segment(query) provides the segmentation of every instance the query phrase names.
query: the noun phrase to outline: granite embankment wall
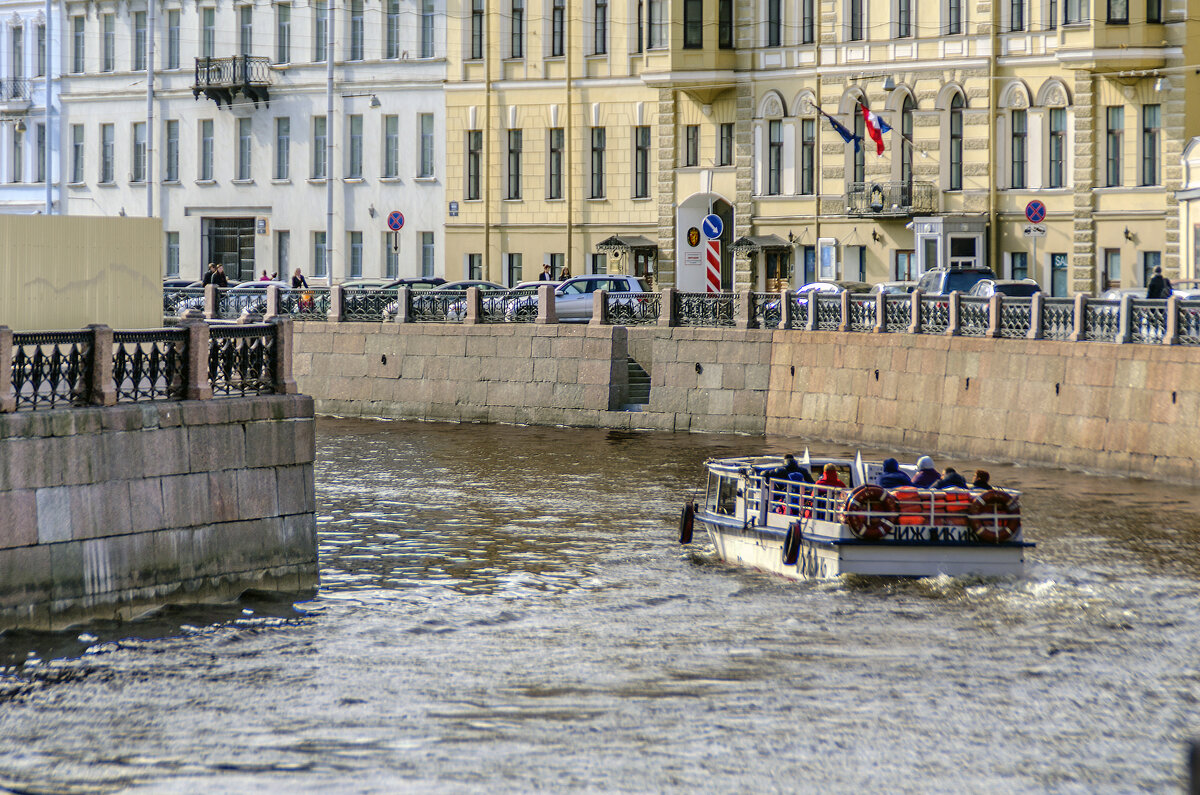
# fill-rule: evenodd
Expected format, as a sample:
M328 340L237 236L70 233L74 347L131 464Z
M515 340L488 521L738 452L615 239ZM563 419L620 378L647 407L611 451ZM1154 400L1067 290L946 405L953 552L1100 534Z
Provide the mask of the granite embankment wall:
M340 414L426 419L777 434L860 443L973 460L1005 460L1200 482L1200 352L1190 347L903 334L617 326L300 323L296 326L294 373L301 390L315 397L318 411ZM626 360L631 356L651 374L650 402L642 412L620 411L628 395Z
M124 618L165 602L193 602L232 598L250 588L297 591L315 587L317 580L313 472L315 443L312 399L302 395L268 395L216 400L166 402L0 414L0 627L54 628L90 617Z

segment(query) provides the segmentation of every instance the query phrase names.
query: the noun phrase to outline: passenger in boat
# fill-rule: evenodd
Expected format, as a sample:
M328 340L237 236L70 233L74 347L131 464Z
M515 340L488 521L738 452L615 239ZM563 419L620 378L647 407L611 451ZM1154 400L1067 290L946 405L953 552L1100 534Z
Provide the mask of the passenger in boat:
M990 476L987 470L978 469L975 474L975 478L971 486L974 489L992 489L993 487L990 483Z
M931 488L939 490L953 488L958 488L967 489L968 485L964 477L952 467L946 467L945 471L942 477L933 484Z
M916 463L918 471L916 475L912 478L912 485L921 488L931 488L933 484L939 480L941 475L934 467L931 457L927 456L921 456Z
M881 487L887 489L895 488L912 485L912 481L909 476L900 470L898 461L894 458L887 458L882 462L883 470L876 478L876 484Z
M816 481L816 485L823 486L828 486L841 488L845 488L845 485L838 476L836 464L828 463L824 465L822 476Z
M770 479L777 479L797 481L812 484L813 480L810 474L795 459L794 455L790 454L784 454L784 462L783 466L768 472L767 475Z
M829 488L816 490L816 500L818 509L816 519L830 521L834 520L835 508L837 501L836 493L831 489L838 488L845 488L845 484L839 479L836 465L831 462L824 465L822 475L816 482L816 486Z

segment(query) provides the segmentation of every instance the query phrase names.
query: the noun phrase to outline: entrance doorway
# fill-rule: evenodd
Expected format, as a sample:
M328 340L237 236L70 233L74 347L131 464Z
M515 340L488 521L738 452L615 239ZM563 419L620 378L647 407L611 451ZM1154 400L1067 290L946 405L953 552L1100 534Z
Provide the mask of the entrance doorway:
M732 205L717 194L707 193L697 193L680 203L676 213L676 241L675 288L689 292L706 292L708 283L707 276L706 253L707 238L700 233L704 217L711 213L719 217L722 222L722 232L718 240L720 244L720 278L722 291L731 291L733 284L733 258L731 249L734 227L734 211Z
M255 279L255 218L215 218L206 220L208 261L222 264L227 278L240 281L251 281Z

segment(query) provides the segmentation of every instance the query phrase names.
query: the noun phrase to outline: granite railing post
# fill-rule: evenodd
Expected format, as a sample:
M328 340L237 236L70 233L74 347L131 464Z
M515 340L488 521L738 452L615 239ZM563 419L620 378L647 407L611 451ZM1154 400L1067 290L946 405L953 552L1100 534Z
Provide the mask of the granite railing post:
M1083 293L1077 293L1075 297L1075 301L1073 321L1073 330L1068 340L1074 342L1079 342L1086 341L1086 318L1087 296Z
M265 310L263 316L264 320L270 320L279 314L279 287L274 284L269 284L266 289L266 301Z
M555 298L555 288L550 285L539 285L537 289L538 301L538 313L535 323L539 325L558 324L557 310ZM593 293L593 313L595 310L596 293Z
M218 288L215 284L211 283L205 286L204 297L204 318L208 320L214 319L219 317L218 304L219 299Z
M885 333L887 330L886 317L887 297L885 292L881 292L876 295L875 304L876 302L876 321L875 325L872 329L873 333Z
M397 310L394 322L402 324L411 322L410 314L411 306L411 289L406 285L399 288L397 294Z
M292 372L293 344L293 327L291 317L277 316L270 321L274 327L275 338L274 347L274 393L279 394L297 394L298 388Z
M960 333L960 308L961 304L959 291L955 290L950 292L948 299L948 310L947 327L945 333L948 336L958 336Z
M478 287L472 286L467 288L465 298L466 310L464 320L465 324L472 325L480 323L482 314L481 295Z
M1179 337L1179 315L1180 313L1178 297L1173 295L1167 298L1166 303L1165 329L1162 344L1167 345L1177 345ZM2 400L2 391L0 391L0 400ZM6 346L9 350L12 346Z
M333 285L330 289L330 304L326 319L330 322L342 322L344 304L344 291L342 285Z
M787 329L791 327L794 307L791 290L780 290L779 300L780 302L780 320L777 326L778 329Z
M589 325L594 326L609 325L610 323L608 308L608 290L599 289L592 293L593 299L592 316ZM539 305L541 303L539 294ZM542 289L539 285L539 292Z
M676 290L673 288L664 288L661 293L660 308L659 316L657 325L665 327L673 327L678 325L675 297Z
M753 300L752 293L747 290L737 292L735 300L736 304L734 313L735 315L735 328L742 330L746 330L755 326L752 315L753 311Z
M1044 319L1044 304L1045 294L1039 290L1033 294L1031 298L1030 313L1030 325L1029 330L1026 335L1026 339L1040 339L1043 337Z
M1121 344L1130 343L1132 340L1132 326L1131 322L1132 314L1132 303L1133 295L1126 293L1121 296L1119 311L1119 324L1115 342Z
M922 292L918 289L914 289L910 296L911 303L910 310L910 323L907 330L909 334L921 334L921 318Z
M986 336L990 338L998 338L1002 336L1001 331L1001 327L1003 307L1003 294L999 293L995 293L989 298L988 311L989 321Z
M117 397L113 371L113 330L109 326L101 324L92 324L87 327L92 331L90 401L91 405L111 406L116 404Z
M806 309L806 320L805 327L807 331L815 331L817 327L817 305L816 300L818 293L811 291L804 293L804 298Z
M185 320L182 325L187 332L187 344L186 351L187 365L186 369L185 400L207 400L213 397L209 372L209 353L210 343L209 324L201 320Z
M0 413L8 413L16 410L16 397L12 381L13 341L13 333L10 327L0 325Z
M851 308L851 295L849 291L843 291L839 296L839 306L840 318L838 328L838 332L846 332L850 331L852 327Z

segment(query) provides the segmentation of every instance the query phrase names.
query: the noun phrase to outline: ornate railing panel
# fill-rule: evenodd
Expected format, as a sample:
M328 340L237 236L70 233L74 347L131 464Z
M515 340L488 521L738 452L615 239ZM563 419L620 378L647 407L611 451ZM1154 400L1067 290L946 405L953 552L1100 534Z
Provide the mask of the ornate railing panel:
M1117 342L1120 325L1121 302L1117 300L1109 300L1089 299L1085 305L1084 318L1084 331L1085 339L1092 341Z
M265 314L267 306L266 287L258 288L217 288L218 317L222 319L237 319L244 313L250 313Z
M1042 335L1044 339L1057 340L1067 340L1074 331L1074 314L1075 302L1073 298L1046 298L1043 305L1042 316Z
M911 311L912 301L910 295L885 295L885 327L888 332L905 332L911 326Z
M185 392L187 359L187 332L179 328L142 331L115 331L113 337L113 377L118 401L135 402L146 400L183 400Z
M1178 302L1177 321L1178 344L1191 346L1200 345L1200 301L1182 301Z
M1151 344L1161 344L1165 336L1166 328L1166 301L1161 300L1133 299L1130 303L1130 311L1129 326L1132 341L1136 343Z
M27 101L31 100L31 93L32 81L28 78L2 78L0 81L0 103L5 103L23 100Z
M989 326L989 299L976 296L960 296L958 307L958 327L960 336L986 336Z
M737 298L737 293L692 293L676 292L675 296L677 321L679 326L730 327L735 325Z
M794 329L806 329L808 321L809 301L809 294L804 295L794 295L792 299L793 304L791 322L789 328Z
M422 291L410 291L409 296L409 320L413 322L462 322L466 315L466 300L467 294L465 290L426 290Z
M877 324L877 305L874 296L864 295L852 295L850 301L850 317L849 330L857 332L872 332Z
M210 331L208 366L210 383L214 396L227 395L269 394L274 392L275 348L275 326L255 324L234 326L213 326Z
M488 323L510 322L529 323L536 321L539 309L538 288L511 289L503 292L481 293L481 321Z
M92 334L88 331L66 332L13 333L13 355L11 375L17 410L48 408L58 405L73 405L88 404L90 395L92 347Z
M901 216L937 212L937 192L934 183L917 181L907 182L889 182L851 183L846 195L846 212L852 215Z
M609 322L614 325L632 326L637 325L656 325L661 312L661 294L656 292L612 292L607 294L607 309Z
M281 291L278 298L278 313L292 316L295 320L327 320L330 313L332 296L330 288L325 287L295 289L285 292Z
M356 322L380 322L386 319L388 315L394 317L398 306L399 289L350 289L343 292L342 320Z
M751 312L757 327L761 329L777 329L782 317L780 292L753 292L751 296Z
M816 314L816 323L815 327L817 330L836 331L840 326L842 321L841 312L841 299L840 294L819 293L809 293L809 300Z
M1032 298L1006 297L1002 300L999 335L1006 338L1023 338L1028 335L1032 320Z
M945 296L922 296L920 305L921 315L921 333L928 334L944 334L949 327L949 298Z
M204 311L205 291L203 287L196 288L186 287L184 288L164 288L163 295L163 314L167 317L179 317L184 311L195 308Z

